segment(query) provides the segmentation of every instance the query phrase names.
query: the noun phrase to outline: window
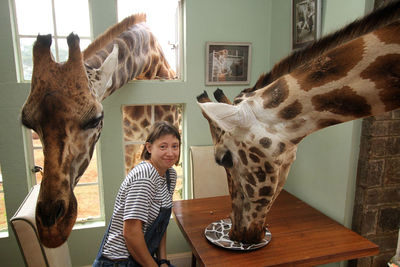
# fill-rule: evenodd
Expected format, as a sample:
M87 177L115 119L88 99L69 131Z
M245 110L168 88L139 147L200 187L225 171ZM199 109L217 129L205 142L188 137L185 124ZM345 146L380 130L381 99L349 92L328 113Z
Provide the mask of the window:
M32 63L32 48L38 34L52 34L53 39L51 48L55 60L59 62L66 61L68 56L68 48L66 37L72 32L78 33L80 40L80 45L82 50L91 43L91 36L89 8L89 1L75 0L39 0L35 1L27 0L14 0L14 16L17 58L20 81L27 81L31 79L33 66ZM77 186L75 187L74 192L78 202L78 217L77 222L82 222L102 218L102 211L100 207L101 199L100 199L96 152L94 151L92 160ZM43 156L42 145L39 138L36 133L32 130L32 142L34 165L39 167L43 167ZM40 183L42 179L40 168L35 167L36 172L34 184ZM2 214L0 205L0 216ZM73 19L70 18L73 13Z
M147 17L147 21L146 23L154 34L162 47L164 54L172 69L174 69L178 76L181 77L180 58L181 48L180 20L181 22L181 0L117 0L118 21L122 21L125 17L138 13L146 13Z
M80 38L80 45L82 50L91 43L89 16L89 8L88 1L78 0L37 0L33 1L29 0L14 0L14 13L15 33L17 45L16 53L17 55L19 81L27 81L31 79L33 66L32 61L32 48L38 33L43 34L52 34L53 40L51 50L57 62L67 61L68 49L66 38L71 32L77 33ZM73 19L70 18L73 13Z
M97 164L96 149L89 165L74 190L74 193L77 199L78 205L78 213L77 222L84 222L99 219L103 217L101 212L100 203L99 182L97 168ZM34 184L39 184L42 179L42 175L40 171L40 167L42 167L44 163L44 159L42 145L40 140L37 134L32 130L32 139L34 155L34 162L36 171L36 181L34 181Z
M174 105L135 105L123 106L122 110L123 128L123 135L125 155L125 168L126 174L136 165L141 161L140 157L143 149L143 145L151 127L156 121L167 120L177 127L182 136L182 105L176 104ZM174 200L178 200L182 199L183 178L182 157L181 158L179 164L174 167L177 172L177 182L173 198ZM181 135L181 140L183 139Z
M8 231L7 219L5 207L4 193L1 166L0 167L0 236L3 236L5 233L6 235L8 234L7 229Z

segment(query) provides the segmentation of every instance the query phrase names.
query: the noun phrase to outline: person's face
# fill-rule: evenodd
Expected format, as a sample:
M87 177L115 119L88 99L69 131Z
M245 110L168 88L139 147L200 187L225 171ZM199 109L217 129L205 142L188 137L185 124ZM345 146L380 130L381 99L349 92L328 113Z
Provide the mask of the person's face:
M166 170L174 165L178 160L180 153L180 148L179 141L174 135L168 134L162 136L156 140L152 143L146 143L147 149L151 155L150 159L152 163L160 173L162 176Z

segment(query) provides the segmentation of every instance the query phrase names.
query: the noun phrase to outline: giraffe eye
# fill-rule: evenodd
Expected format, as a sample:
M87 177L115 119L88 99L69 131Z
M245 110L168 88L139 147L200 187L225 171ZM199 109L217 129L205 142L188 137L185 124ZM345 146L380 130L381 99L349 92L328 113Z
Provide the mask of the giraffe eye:
M102 114L98 117L93 118L84 124L83 129L85 130L95 128L98 126L103 119L103 114Z

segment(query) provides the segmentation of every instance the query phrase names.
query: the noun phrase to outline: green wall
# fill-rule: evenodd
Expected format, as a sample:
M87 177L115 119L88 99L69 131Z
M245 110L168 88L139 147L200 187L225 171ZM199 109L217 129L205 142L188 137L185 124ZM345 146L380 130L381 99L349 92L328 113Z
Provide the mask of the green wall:
M179 103L185 104L184 117L184 163L188 168L188 148L192 145L209 145L211 141L208 124L201 114L196 102L196 96L206 89L210 96L217 86L204 86L205 66L205 41L252 42L251 84L254 84L260 74L269 70L273 64L290 52L291 28L290 20L291 16L290 0L184 0L184 81L165 81L133 82L122 88L104 101L105 115L104 127L99 144L100 167L103 179L106 220L110 218L116 193L124 176L122 134L121 104L134 104ZM360 126L360 122L352 122L322 130L308 137L300 144L297 157L287 182L286 189L341 223L349 226L351 222L352 201L354 197L354 186ZM0 163L2 168L8 219L12 216L28 191L27 170L23 140L23 129L19 122L19 112L29 92L30 85L17 83L15 70L13 42L8 1L0 1L0 73ZM322 25L323 34L333 30L361 15L371 6L371 0L323 0ZM68 241L74 266L88 265L92 263L104 232L105 227L95 227L73 231ZM95 37L116 21L114 1L104 0L91 1L91 16L93 23L93 30ZM3 266L22 266L22 260L12 231L8 238L0 238L0 257ZM190 251L175 223L171 222L168 232L168 253L177 253ZM220 86L230 99L247 86ZM186 182L185 193L189 198L190 182Z

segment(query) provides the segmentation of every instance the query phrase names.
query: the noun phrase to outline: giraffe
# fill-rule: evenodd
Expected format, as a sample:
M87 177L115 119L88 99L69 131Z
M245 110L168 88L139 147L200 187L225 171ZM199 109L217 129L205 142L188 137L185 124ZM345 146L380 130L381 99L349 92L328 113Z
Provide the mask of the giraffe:
M310 46L295 52L276 64L268 74L262 75L253 87L243 90L231 103L220 89L213 94L219 103L212 102L206 92L196 97L204 117L208 120L214 145L215 162L225 167L232 204L231 218L232 226L229 236L232 240L248 243L259 243L264 236L267 223L267 215L274 201L282 189L292 164L296 158L297 145L308 135L323 128L355 119L371 116L398 109L400 104L400 0L392 4L350 24L342 29L321 39Z
M33 48L33 70L30 93L21 111L21 123L36 132L39 136L43 146L44 160L43 177L36 207L36 224L41 242L47 247L57 247L66 241L76 220L77 214L77 202L73 192L75 186L88 166L103 125L103 109L101 101L132 79L175 79L175 73L170 67L157 40L145 24L146 16L142 14L137 14L129 17L111 27L98 37L82 53L79 44L79 37L72 33L67 37L69 52L68 61L61 63L55 62L50 51L52 35L38 35Z

